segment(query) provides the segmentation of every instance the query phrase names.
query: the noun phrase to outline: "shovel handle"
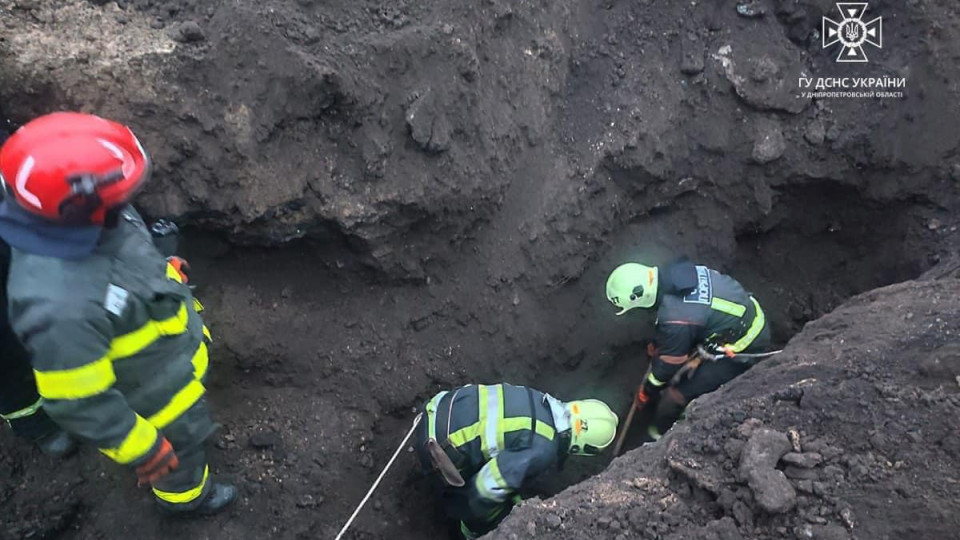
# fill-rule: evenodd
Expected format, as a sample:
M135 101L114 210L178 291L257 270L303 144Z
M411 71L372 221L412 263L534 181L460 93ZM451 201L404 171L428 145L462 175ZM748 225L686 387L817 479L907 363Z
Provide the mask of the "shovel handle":
M634 399L620 434L615 445L613 455L617 457L620 453L630 427L637 409L637 401Z

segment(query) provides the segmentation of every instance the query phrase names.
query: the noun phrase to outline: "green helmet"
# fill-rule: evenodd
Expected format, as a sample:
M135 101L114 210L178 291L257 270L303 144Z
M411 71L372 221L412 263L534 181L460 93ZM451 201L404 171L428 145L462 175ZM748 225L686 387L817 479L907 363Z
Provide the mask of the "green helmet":
M652 308L656 302L658 285L658 268L635 263L626 263L616 268L610 275L606 284L606 293L608 300L621 310L616 315L621 315L633 308Z
M569 416L571 428L571 440L569 454L591 456L598 455L600 451L611 444L615 437L618 425L618 417L604 402L593 399L568 402L564 405Z

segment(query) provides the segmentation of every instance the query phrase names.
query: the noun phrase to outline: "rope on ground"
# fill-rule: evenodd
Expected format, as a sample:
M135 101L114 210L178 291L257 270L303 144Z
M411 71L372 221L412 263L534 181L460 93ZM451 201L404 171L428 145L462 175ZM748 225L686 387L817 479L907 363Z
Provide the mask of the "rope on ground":
M372 486L334 540L340 540L349 528L356 517L368 501L407 443L419 424L422 418L422 412L414 420L412 426L397 449Z

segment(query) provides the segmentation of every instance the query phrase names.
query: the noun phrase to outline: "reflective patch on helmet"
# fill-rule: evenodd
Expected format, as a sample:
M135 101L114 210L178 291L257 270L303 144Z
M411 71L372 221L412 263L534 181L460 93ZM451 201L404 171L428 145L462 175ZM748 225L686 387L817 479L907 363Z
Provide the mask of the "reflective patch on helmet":
M26 183L29 179L30 175L35 164L35 160L31 155L27 157L17 172L16 181L16 188L19 195L27 202L38 209L42 209L42 204L39 198L33 193L26 188Z
M119 161L122 163L121 170L124 178L129 178L133 173L137 165L130 155L122 150L116 145L111 142L104 139L97 139L98 142Z

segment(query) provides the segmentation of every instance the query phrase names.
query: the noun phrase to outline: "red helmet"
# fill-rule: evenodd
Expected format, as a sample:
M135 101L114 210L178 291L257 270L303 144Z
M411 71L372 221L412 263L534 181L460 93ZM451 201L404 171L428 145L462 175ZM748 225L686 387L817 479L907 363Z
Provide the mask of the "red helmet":
M90 114L59 112L37 118L24 125L11 136L0 149L0 178L19 206L30 213L51 221L73 224L103 224L106 211L129 201L138 189L150 176L150 159L130 129L125 126Z

